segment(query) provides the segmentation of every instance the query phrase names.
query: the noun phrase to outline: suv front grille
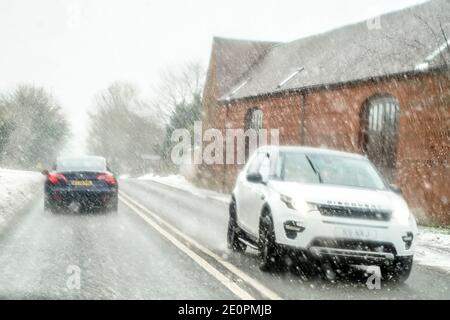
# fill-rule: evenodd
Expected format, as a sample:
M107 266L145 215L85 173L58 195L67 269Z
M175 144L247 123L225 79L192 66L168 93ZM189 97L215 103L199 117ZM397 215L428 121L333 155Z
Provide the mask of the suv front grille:
M322 247L327 248L340 249L371 252L386 253L396 254L395 246L391 243L372 241L357 240L341 239L321 238L317 238L312 241L311 246L314 247Z
M389 221L392 215L391 211L377 209L367 208L343 207L339 206L323 205L318 205L319 212L324 216L351 218L371 220L384 221Z

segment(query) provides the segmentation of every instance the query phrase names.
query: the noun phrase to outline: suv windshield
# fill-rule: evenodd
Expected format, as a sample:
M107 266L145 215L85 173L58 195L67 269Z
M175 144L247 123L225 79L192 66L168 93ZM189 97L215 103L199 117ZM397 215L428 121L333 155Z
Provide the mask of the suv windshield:
M102 158L65 158L63 159L58 159L56 166L56 170L60 172L77 171L83 171L102 172L106 171L106 161Z
M348 186L375 189L385 189L385 185L382 179L368 160L353 158L344 156L314 153L307 154L299 152L287 152L280 154L280 161L278 161L276 177L284 181L317 184L324 184Z

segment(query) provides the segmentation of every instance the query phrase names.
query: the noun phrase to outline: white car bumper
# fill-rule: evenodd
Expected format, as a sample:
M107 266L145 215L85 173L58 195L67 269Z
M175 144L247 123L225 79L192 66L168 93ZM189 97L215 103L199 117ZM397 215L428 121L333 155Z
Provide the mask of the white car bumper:
M318 211L311 211L305 216L280 204L280 208L274 208L278 214L274 221L275 235L277 244L300 250L306 250L317 256L338 256L376 260L391 260L401 256L413 256L417 233L417 229L414 219L404 226L393 219L389 221L382 221L324 216Z

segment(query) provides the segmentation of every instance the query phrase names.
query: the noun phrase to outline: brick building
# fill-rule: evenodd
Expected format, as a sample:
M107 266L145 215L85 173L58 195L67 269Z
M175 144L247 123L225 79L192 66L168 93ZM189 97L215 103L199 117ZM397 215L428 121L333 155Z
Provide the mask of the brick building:
M287 43L280 43L214 38L207 78L204 90L204 128L212 127L222 130L230 128L280 129L280 144L317 146L367 154L389 180L400 186L411 207L421 221L450 223L450 0L433 0L424 4L382 16L370 22L363 22ZM200 180L217 189L230 190L241 167L237 165L200 166L199 174Z

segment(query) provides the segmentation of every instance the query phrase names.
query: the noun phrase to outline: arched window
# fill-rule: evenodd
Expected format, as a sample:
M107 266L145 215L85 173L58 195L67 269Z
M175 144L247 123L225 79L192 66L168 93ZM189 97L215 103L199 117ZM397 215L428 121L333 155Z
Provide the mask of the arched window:
M263 127L263 112L261 109L257 108L253 108L249 110L248 111L245 118L245 129L246 131L250 129L255 130L259 140L259 131L264 128ZM250 150L250 140L247 136L245 139L245 157L246 161L247 161L253 150ZM259 146L259 142L258 140L258 144Z
M253 129L257 131L258 131L263 128L263 111L257 108L253 108L247 113L246 126L246 130L249 129Z
M363 149L369 158L378 168L389 181L393 180L396 158L398 137L399 121L399 107L397 99L389 95L371 97L364 106L362 114L362 145Z

